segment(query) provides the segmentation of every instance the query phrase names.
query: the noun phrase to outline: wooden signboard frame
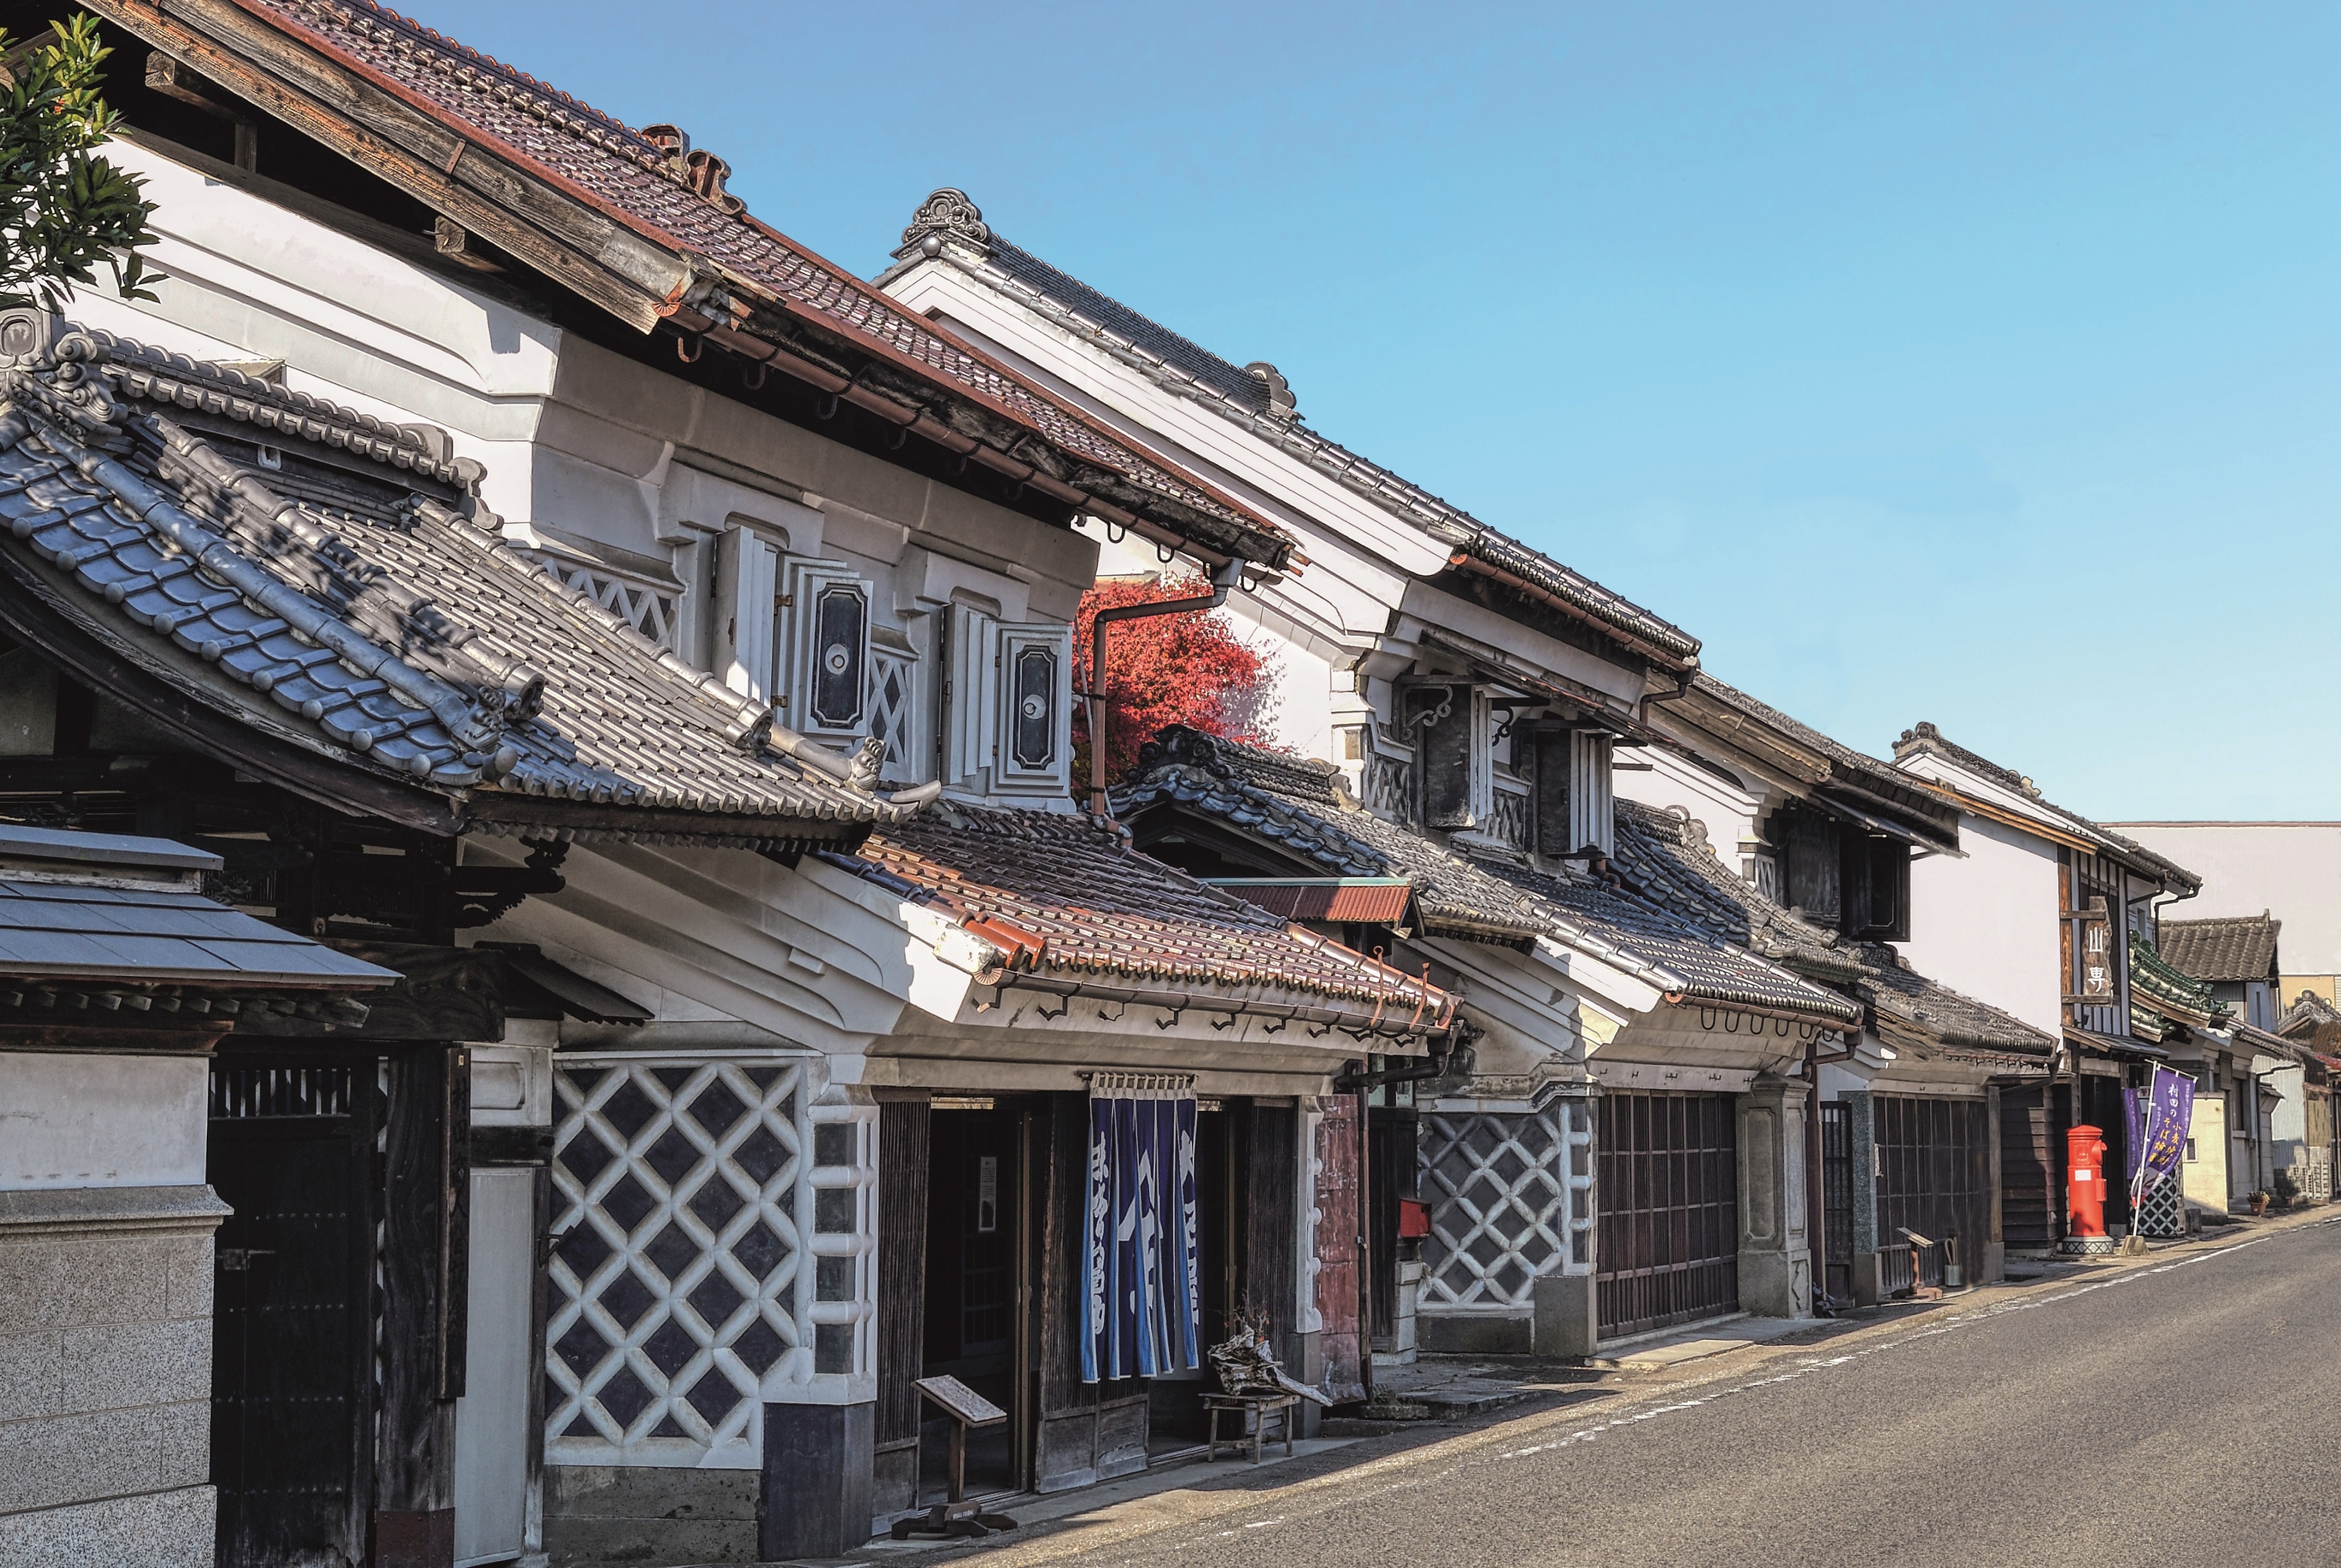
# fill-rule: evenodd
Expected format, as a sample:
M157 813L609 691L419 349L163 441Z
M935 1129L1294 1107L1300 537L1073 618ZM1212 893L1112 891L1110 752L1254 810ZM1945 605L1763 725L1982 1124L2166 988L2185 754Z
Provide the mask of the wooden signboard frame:
M952 1420L949 1464L948 1500L898 1519L891 1528L893 1540L909 1540L914 1533L945 1537L976 1537L1017 1527L1012 1518L983 1511L981 1504L964 1501L967 1433L972 1428L991 1427L1007 1421L1007 1413L951 1375L915 1379L911 1386Z

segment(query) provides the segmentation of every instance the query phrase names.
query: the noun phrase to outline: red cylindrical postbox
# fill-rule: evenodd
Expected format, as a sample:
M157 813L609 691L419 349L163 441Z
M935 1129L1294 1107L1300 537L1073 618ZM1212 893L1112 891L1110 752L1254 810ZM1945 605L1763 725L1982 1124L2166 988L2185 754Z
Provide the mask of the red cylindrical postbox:
M2068 1155L2069 1233L2074 1237L2105 1238L2104 1213L2107 1193L2103 1164L2107 1147L2100 1127L2082 1124L2068 1130Z

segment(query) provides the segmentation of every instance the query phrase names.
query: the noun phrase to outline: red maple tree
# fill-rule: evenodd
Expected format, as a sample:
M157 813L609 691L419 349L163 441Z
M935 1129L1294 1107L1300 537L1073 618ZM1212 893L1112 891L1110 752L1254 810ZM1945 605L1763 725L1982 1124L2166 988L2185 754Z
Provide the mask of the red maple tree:
M1141 746L1166 724L1184 724L1219 737L1265 744L1273 743L1257 732L1257 714L1269 670L1268 659L1239 640L1230 619L1221 611L1195 611L1109 624L1105 692L1109 707L1106 781L1118 782L1135 766ZM1089 665L1095 614L1103 609L1197 596L1210 592L1210 583L1200 575L1100 581L1082 596L1074 629L1080 690L1091 691ZM1075 708L1076 779L1087 784L1090 746L1086 702Z

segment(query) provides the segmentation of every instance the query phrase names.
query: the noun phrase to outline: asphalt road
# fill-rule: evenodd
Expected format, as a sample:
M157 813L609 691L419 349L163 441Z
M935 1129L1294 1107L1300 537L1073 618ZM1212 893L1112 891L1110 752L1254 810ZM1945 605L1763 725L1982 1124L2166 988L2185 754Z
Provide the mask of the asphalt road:
M1629 1391L1616 1397L1534 1414L1293 1483L1220 1494L1186 1521L1163 1505L1121 1528L1105 1521L979 1557L986 1568L1040 1562L1196 1568L1445 1568L1453 1564L2341 1564L2341 1489L2334 1485L2341 1408L2341 1221L2328 1221L1912 1321Z

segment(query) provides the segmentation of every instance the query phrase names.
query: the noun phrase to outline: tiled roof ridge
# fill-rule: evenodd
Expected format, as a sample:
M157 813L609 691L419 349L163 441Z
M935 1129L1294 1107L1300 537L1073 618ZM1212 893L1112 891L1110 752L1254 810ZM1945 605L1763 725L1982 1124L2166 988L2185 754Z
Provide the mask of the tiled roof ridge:
M1786 934L1817 954L1758 954L1764 957L1782 961L1801 956L1829 971L1831 979L1849 979L1859 973L1863 964L1844 951L1838 934L1816 925L1778 903L1723 863L1703 834L1691 833L1692 818L1681 808L1661 808L1621 798L1613 798L1613 810L1619 819L1639 824L1673 844L1686 857L1699 863L1702 873L1721 896L1730 898L1761 918L1762 926ZM1751 934L1758 923L1751 919Z
M2286 1008L2277 1024L2277 1033L2282 1034L2300 1024L2341 1026L2341 1008L2313 992L2304 989L2301 994Z
M261 705L288 737L336 749L417 783L633 806L664 806L731 814L902 819L917 805L852 794L800 761L766 754L771 713L712 683L586 597L527 564L501 539L418 493L393 511L402 530L439 529L437 544L503 576L498 591L536 600L537 611L633 664L628 676L671 689L684 710L700 709L696 740L773 771L752 793L729 779L700 788L646 784L581 754L577 744L540 718L548 678L495 627L462 624L334 531L376 521L287 498L159 412L136 413L119 401L95 337L68 331L49 346L0 362L7 413L0 417L0 509L12 536L116 613L269 702ZM312 580L364 586L355 612ZM453 676L420 665L400 650L418 646L461 672ZM254 554L254 538L282 543L274 564ZM776 797L772 787L810 789L809 801ZM364 623L386 616L394 624L388 635ZM142 566L115 558L117 549L141 555ZM153 463L153 480L123 459Z
M573 113L633 141L648 154L656 150L633 127L567 93L498 60L478 49L436 31L374 0L289 0L292 5L312 12L331 4L347 11L364 12L412 42L433 46L503 80L506 84L548 102L548 112Z
M1334 943L1138 851L1122 830L1083 814L950 803L943 803L921 821L872 838L859 855L824 855L829 860L943 910L1001 953L997 973L984 984L1044 970L1191 983L1199 979L1237 994L1230 1001L1273 1004L1266 990L1306 991L1376 1006L1413 1007L1412 1024L1442 1028L1452 1011L1452 996L1386 963ZM1102 854L1148 884L1143 907L1132 909L1046 890L1051 874L1112 884L1115 874L1091 860L1071 867L1052 860L1037 885L1019 887L1009 881L1020 864L1012 854L987 863L990 843L1031 846L1075 857ZM1439 1004L1427 1024L1423 1006Z
M939 255L991 283L995 289L1022 299L1037 313L1122 360L1175 394L1188 396L1390 511L1402 514L1450 546L1461 548L1555 594L1588 614L1687 659L1696 659L1700 642L1670 622L1471 515L1467 512L1299 423L1259 409L1180 367L1105 323L1098 322L988 257L977 265L945 246ZM1084 284L1083 290L1142 321L1149 320ZM989 245L1031 255L994 233ZM1190 340L1150 322L1165 336L1185 344ZM1229 363L1197 347L1217 365ZM882 287L895 269L879 275ZM1041 262L1056 276L1069 276Z
M1898 737L1893 747L1897 763L1911 755L1934 754L1948 758L2017 791L2040 808L2076 825L2122 854L2175 874L2181 882L2199 889L2200 876L2129 837L2045 798L2034 781L1948 740L1931 721L1920 721Z
M2215 997L2211 984L2187 975L2161 957L2154 941L2140 932L2133 930L2128 933L2132 992L2142 992L2149 1006L2175 1008L2208 1021L2229 1012L2226 1004Z
M2166 933L2174 928L2195 930L2207 930L2212 928L2249 929L2263 927L2280 932L2283 922L2265 910L2257 914L2179 918L2166 917L2157 922L2159 928Z
M1930 754L1946 756L2043 804L2048 805L2031 779L1948 739L1932 721L1920 720L1898 737L1893 748L1898 762L1908 755Z
M1908 791L1910 779L1887 761L1868 755L1806 724L1718 678L1703 667L1693 674L1693 685L1820 751L1833 761L1842 761L1878 781L1891 783Z
M118 364L122 390L134 396L218 415L305 439L469 490L484 472L477 462L443 454L453 444L444 430L420 424L398 424L310 394L263 381L232 366L202 361L99 328L77 325L69 329L95 344L98 358Z
M173 406L193 407L334 446L388 466L426 474L473 493L485 470L474 459L432 456L430 435L449 439L434 428L394 425L314 395L264 384L237 371L97 329L73 326L31 364L18 363L37 377L39 365L88 362L110 372L114 359L135 361L120 373L120 385L130 395ZM493 531L497 519L484 512L473 519L449 513L440 518L455 539L513 577L517 591L535 594L627 646L667 682L680 685L737 744L776 728L771 710L736 694L709 673L695 669L583 591L553 578ZM235 487L267 495L279 512L293 505L255 475L239 474ZM294 423L266 420L271 407L297 417ZM438 513L437 504L419 496L418 511ZM89 350L73 343L86 338Z
M951 439L970 441L1023 472L1027 481L1054 495L1056 487L1109 512L1125 509L1087 480L1071 485L1018 456L1013 449L1036 437L1079 478L1083 465L1209 521L1200 535L1191 523L1157 517L1152 525L1282 564L1293 543L1276 524L1129 444L1074 404L932 324L902 310L882 293L754 216L724 186L730 165L709 153L690 150L686 134L669 125L636 130L519 71L368 0L235 0L238 4L412 100L448 126L539 171L609 217L686 259L717 286L704 302L713 320L692 330L740 329L755 337L756 302L732 294L757 295L880 357L896 356L900 369L1019 427L1007 447L959 432L950 422L872 387L864 393L899 406L906 427L922 413ZM663 205L584 159L571 162L527 142L465 100L482 95L657 182L674 200ZM700 323L699 305L671 297L662 315L679 308Z
M1084 295L1108 310L1133 318L1192 354L1223 376L1228 385L1213 388L1225 395L1240 401L1250 394L1257 396L1256 412L1265 413L1267 403L1266 386L1260 379L1181 334L1153 322L1020 246L994 234L990 242L992 250L1011 252L1021 262L1061 282L1070 298L1063 301L1077 314L1085 314L1071 301ZM1108 323L1098 323L1105 330L1113 330Z
M1999 1008L1915 970L1906 956L1889 944L1867 942L1856 944L1872 977L1883 980L1888 973L1908 975L1924 993L1938 993L1993 1018L2008 1030L2037 1042L2044 1051L2056 1044L2056 1038ZM1971 1034L1964 1042L1944 1029L1945 1020L1914 1013L1913 1017L1949 1043L1993 1044L1989 1037ZM1898 994L1908 994L1898 987Z

